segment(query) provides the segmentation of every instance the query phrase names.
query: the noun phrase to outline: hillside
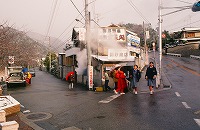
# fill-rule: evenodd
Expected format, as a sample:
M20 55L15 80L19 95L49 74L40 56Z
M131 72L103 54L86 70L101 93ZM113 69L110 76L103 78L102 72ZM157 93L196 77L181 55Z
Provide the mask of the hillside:
M27 36L28 36L36 41L41 44L49 48L49 40L50 40L51 50L57 53L63 52L63 48L65 48L65 43L62 41L58 39L53 37L47 38L43 35L38 33L32 32L27 32Z
M47 47L32 39L28 36L27 36L25 32L19 31L13 28L9 27L3 27L3 25L0 29L0 73L4 73L3 72L6 66L8 66L8 56L14 56L14 63L13 65L25 66L30 65L30 66L34 66L38 65L38 62L41 58L46 56L48 50Z

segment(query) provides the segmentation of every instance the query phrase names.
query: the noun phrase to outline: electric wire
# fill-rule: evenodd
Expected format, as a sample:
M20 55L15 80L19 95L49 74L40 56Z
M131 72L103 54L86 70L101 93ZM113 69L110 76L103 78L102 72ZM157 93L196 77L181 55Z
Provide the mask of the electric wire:
M196 20L198 21L195 21L191 23L181 26L168 30L168 31L172 31L173 30L182 28L188 25L194 24L200 22L200 20Z
M53 7L53 11L51 15L49 24L48 25L46 36L46 38L49 34L52 23L55 12L57 5L58 0L55 0L55 3Z
M182 0L175 0L177 1L188 4L192 4L194 3L190 3Z
M148 19L146 18L145 17L141 12L135 5L131 0L127 0L127 1L134 10L140 15L142 19L146 21L148 23L150 23Z
M85 21L85 18L81 12L79 10L72 0L70 0L73 5L79 13L83 18Z

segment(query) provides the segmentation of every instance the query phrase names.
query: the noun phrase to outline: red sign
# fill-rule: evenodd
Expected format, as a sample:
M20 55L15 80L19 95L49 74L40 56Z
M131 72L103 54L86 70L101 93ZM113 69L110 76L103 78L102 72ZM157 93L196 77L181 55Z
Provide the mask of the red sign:
M164 34L162 34L162 38L166 38L166 35Z

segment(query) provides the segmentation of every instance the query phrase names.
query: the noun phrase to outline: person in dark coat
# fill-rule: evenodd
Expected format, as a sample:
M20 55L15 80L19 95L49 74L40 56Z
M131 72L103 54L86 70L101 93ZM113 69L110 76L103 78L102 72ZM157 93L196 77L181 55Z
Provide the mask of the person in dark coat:
M141 77L141 73L138 69L138 66L136 65L134 65L133 71L131 75L130 74L131 82L131 86L133 89L133 94L134 92L137 96L137 91L138 83Z
M154 64L155 63L151 62L150 61L149 66L146 71L145 78L147 80L147 84L149 87L150 93L152 96L153 92L153 87L156 86L156 82L157 72L156 67L155 69Z

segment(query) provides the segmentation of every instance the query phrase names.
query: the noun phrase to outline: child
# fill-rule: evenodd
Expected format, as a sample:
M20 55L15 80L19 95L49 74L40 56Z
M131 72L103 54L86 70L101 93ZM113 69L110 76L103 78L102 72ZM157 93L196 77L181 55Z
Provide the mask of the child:
M73 89L74 81L75 79L73 74L71 74L68 79L69 85L69 89Z
M137 89L138 83L141 77L141 74L139 70L138 71L138 66L136 65L134 65L133 71L131 75L130 74L131 80L131 86L133 89L133 94L134 92L136 96L137 94Z
M153 62L151 62L150 61L149 66L146 71L145 79L147 80L147 84L149 87L150 93L152 96L153 92L153 87L156 86L156 81L157 71L155 67L154 66Z

